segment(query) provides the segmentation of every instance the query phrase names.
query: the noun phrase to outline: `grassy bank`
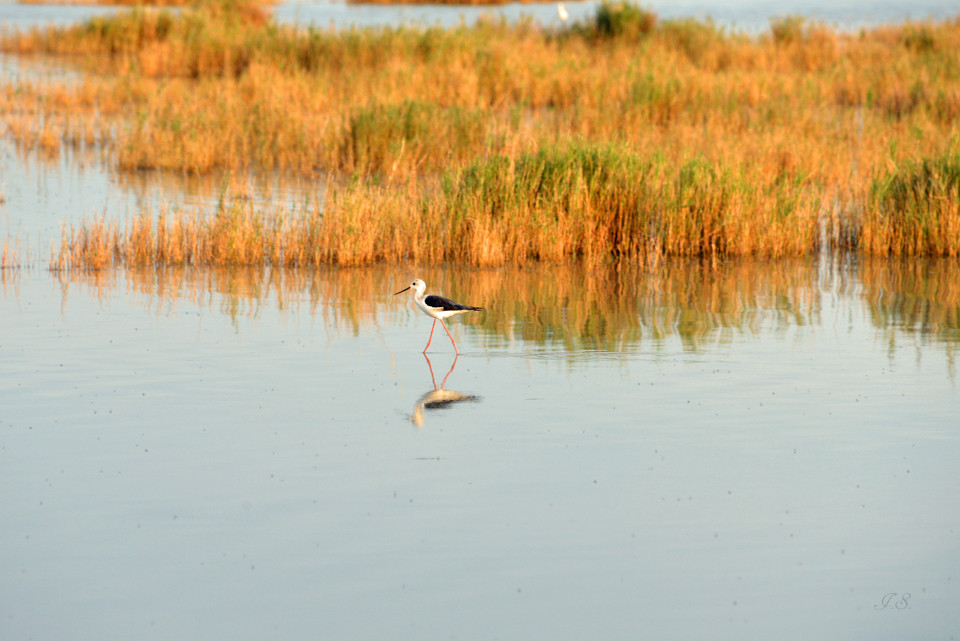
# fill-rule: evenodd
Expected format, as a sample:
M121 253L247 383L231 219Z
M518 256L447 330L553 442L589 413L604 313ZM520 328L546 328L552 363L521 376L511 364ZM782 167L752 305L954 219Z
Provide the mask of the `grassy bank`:
M165 169L188 172L276 169L310 175L327 172L350 179L324 202L324 213L245 212L264 233L305 234L305 249L289 250L278 240L265 238L264 261L286 263L288 254L338 264L404 260L457 260L479 265L548 261L669 256L792 256L837 246L875 255L957 255L958 195L954 180L960 117L960 21L902 24L847 34L793 17L778 20L760 37L726 32L707 21L665 20L630 5L603 5L592 21L557 29L489 20L453 28L302 29L276 24L263 8L235 0L206 1L179 13L138 9L74 27L3 34L0 45L6 51L63 55L97 72L76 85L8 86L0 96L0 109L18 142L54 151L61 144L103 146L120 170ZM118 242L126 242L130 232L117 229Z

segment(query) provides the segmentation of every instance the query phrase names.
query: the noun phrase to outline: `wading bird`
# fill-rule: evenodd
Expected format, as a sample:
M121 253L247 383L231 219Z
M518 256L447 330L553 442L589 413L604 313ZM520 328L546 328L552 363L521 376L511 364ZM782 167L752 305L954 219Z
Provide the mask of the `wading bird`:
M418 278L407 287L395 294L395 296L412 289L416 305L427 315L435 319L434 321L427 344L423 351L425 354L430 345L437 320L440 320L441 324L448 335L454 347L456 353L459 354L455 341L443 321L444 318L462 313L473 311L482 311L483 307L474 307L460 304L443 297L435 295L425 295L426 283Z
M569 18L569 14L565 6L564 2L559 2L557 8L558 16L563 23L566 23Z

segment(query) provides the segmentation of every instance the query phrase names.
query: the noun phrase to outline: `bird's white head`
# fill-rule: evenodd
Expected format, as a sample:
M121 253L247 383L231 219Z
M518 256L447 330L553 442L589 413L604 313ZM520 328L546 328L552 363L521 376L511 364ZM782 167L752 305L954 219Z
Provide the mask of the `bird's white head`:
M402 293L411 289L414 291L414 295L418 298L422 296L426 288L425 282L419 279L415 279L417 280L412 281L410 285L396 293L395 295Z

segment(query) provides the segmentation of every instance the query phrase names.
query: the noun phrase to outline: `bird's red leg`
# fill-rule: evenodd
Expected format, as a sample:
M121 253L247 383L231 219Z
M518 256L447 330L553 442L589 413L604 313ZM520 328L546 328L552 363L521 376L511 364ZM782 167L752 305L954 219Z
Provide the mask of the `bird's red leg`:
M445 324L441 318L440 320L441 324L448 335L455 349L456 354L459 355L459 352L456 345L455 341L452 336L448 329L446 328Z
M427 344L423 351L425 355L426 351L429 347L432 340L432 336L435 328L436 320L438 319L434 319L434 322L431 328L430 336Z

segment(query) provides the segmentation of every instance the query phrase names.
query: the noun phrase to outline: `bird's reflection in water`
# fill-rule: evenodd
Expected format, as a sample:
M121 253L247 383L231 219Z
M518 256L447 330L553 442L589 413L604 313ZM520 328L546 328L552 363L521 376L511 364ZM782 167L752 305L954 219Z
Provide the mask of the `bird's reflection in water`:
M477 402L481 400L481 396L460 393L452 390L445 389L447 381L454 371L459 355L455 356L449 370L438 387L430 358L423 354L430 372L433 389L424 394L417 400L410 419L413 424L419 427L423 425L424 410L446 409L459 402Z

